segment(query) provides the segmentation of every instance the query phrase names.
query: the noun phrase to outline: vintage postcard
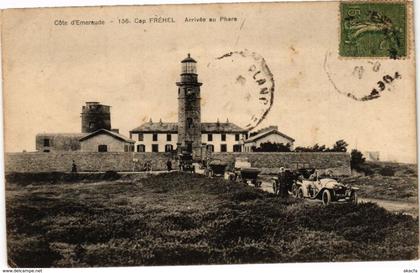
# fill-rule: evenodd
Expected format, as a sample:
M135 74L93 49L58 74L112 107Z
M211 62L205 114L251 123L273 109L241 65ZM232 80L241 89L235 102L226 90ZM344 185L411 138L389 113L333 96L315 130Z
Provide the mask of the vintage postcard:
M4 113L4 150L8 263L10 267L87 267L319 262L333 262L418 260L419 243L414 29L413 24L413 1L341 1L162 5L10 9L1 11L1 42Z

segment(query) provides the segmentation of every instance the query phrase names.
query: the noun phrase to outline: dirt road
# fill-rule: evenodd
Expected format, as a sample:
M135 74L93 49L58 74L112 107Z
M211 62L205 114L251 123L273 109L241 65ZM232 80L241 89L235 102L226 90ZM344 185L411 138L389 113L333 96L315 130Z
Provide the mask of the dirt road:
M417 203L401 201L393 201L389 200L377 199L367 198L361 197L360 199L359 197L359 202L370 202L375 203L389 211L398 213L399 212L408 214L414 216L412 217L417 217L419 214L418 204ZM268 192L273 192L272 185L271 181L268 180L263 178L262 189Z

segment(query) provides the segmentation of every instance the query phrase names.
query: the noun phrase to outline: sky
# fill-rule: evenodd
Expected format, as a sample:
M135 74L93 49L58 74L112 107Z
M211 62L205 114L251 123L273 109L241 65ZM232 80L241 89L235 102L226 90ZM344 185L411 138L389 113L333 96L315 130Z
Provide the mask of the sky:
M175 83L179 80L180 62L189 53L196 59L199 79L204 84L201 88L202 121L228 120L244 127L251 117L264 109L259 100L260 88L248 70L252 64L259 68L263 57L268 70L262 72L265 80L274 84L273 103L268 113L256 129L276 124L280 131L296 139L295 146L308 146L317 143L332 146L336 140L343 139L352 147L364 151L379 151L381 159L408 162L416 162L415 93L415 75L413 53L401 60L377 59L349 59L338 55L339 35L339 11L337 2L324 3L307 3L223 5L192 5L123 7L11 10L4 14L3 33L5 137L5 152L33 151L35 147L35 134L43 132L80 132L80 111L85 101L97 101L111 106L112 126L125 135L132 129L149 120L177 121L177 88ZM359 96L367 95L385 75L395 75L397 71L402 77L391 82L378 99L364 102L356 101L342 94L349 93ZM106 25L88 26L76 26L69 23L73 20L104 20ZM149 23L150 18L165 18L172 17L176 23ZM185 22L186 17L190 19L215 17L216 22ZM231 52L246 52L221 59L217 58ZM63 26L55 25L56 20L65 20L70 24ZM118 19L130 19L131 24L119 24ZM147 24L135 24L135 18L147 20ZM363 66L363 75L354 72ZM228 22L220 17L237 18Z

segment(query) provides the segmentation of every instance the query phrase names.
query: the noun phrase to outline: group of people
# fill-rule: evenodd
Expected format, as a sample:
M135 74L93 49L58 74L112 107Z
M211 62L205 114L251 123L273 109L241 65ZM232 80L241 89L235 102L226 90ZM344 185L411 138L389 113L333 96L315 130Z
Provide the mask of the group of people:
M276 186L274 188L275 194L281 197L287 197L289 191L292 191L292 188L295 181L298 180L302 181L304 178L302 173L297 172L293 172L281 166L276 182ZM308 172L309 177L306 177L308 181L312 181L314 182L324 178L334 178L332 170L327 170L323 172L319 170L313 169L309 174Z
M284 198L288 196L288 192L292 185L294 180L293 178L293 174L288 170L287 170L283 167L281 167L277 178L275 190L275 194L279 196L280 197Z

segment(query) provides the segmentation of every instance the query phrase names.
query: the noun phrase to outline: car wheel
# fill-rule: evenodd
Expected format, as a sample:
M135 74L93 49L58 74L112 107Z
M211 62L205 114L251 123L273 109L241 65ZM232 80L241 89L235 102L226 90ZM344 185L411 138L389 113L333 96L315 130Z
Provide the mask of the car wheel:
M324 205L329 205L331 201L331 194L329 190L325 190L322 195L322 201Z
M353 204L357 204L358 202L358 197L357 192L353 191L351 195L351 203Z

